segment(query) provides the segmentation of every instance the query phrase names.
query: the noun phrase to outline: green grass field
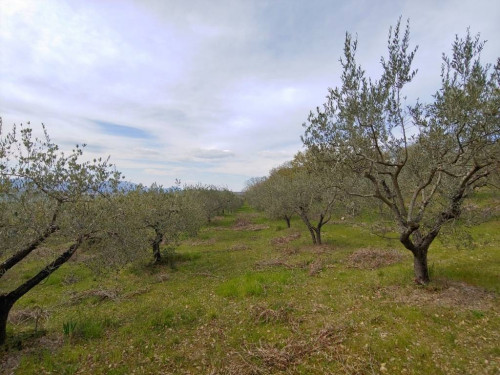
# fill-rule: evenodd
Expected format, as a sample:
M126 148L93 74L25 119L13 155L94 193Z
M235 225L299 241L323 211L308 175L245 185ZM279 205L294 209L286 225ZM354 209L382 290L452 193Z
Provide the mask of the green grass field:
M389 374L500 374L500 225L497 219L471 229L472 241L465 247L450 246L438 240L432 245L429 256L432 283L425 287L413 285L412 256L400 244L371 234L369 227L358 222L339 222L328 224L324 230L324 246L313 247L303 225L296 218L288 230L283 222L271 221L245 206L236 213L218 218L193 239L185 240L177 251L176 270L140 261L119 271L96 276L86 268L80 254L23 298L13 307L8 328L8 342L0 357L2 372L20 374ZM4 290L26 278L43 262L35 255L16 272L5 276L0 288Z

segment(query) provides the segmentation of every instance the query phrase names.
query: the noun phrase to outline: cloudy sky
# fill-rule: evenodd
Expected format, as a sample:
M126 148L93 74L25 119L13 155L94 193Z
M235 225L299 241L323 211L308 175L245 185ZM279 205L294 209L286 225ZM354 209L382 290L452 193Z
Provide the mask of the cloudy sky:
M420 71L408 91L408 98L428 99L438 87L442 52L448 52L456 33L463 35L468 27L488 41L483 56L484 61L493 63L500 54L500 2L496 0L422 0L418 1L362 0L253 0L212 1L200 0L0 0L0 114L5 125L30 121L33 128L45 122L53 139L68 150L77 143L87 143L87 156L108 155L129 181L147 183L157 182L169 187L177 177L184 183L206 183L241 190L248 178L267 174L268 170L290 159L302 147L300 137L309 110L323 103L328 88L339 84L339 60L346 31L357 34L359 42L359 60L371 75L378 75L380 55L384 55L388 29L401 16L410 19L412 43L420 47L414 64Z

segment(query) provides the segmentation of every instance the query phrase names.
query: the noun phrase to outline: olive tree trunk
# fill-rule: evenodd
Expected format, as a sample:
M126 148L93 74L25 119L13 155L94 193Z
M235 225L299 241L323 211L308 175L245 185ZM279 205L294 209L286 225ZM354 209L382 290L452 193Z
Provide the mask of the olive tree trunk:
M8 296L6 295L1 295L0 298L0 344L1 346L4 342L5 344L6 336L6 329L8 316L10 311L12 307L15 302L12 298L8 298Z
M0 345L4 344L6 339L6 329L8 316L12 307L19 299L55 271L63 264L69 260L79 247L83 241L83 238L80 238L63 253L39 272L14 290L8 293L0 295Z
M157 230L155 228L155 237L153 241L152 242L152 246L154 261L156 263L160 263L162 258L161 256L160 245L163 240L163 234Z
M407 249L411 251L414 257L414 269L415 283L422 285L427 285L430 281L427 257L430 245L437 235L439 228L423 236L422 232L414 227L410 227L400 235L400 241Z
M284 215L284 218L287 224L287 228L291 228L291 217L287 215Z
M424 285L430 282L427 259L427 249L420 249L412 253L414 256L414 269L415 281L417 284Z
M306 212L302 209L300 209L299 214L300 212L300 216L304 223L307 227L311 235L313 245L321 245L322 243L321 234L321 230L322 226L327 222L324 219L323 215L320 216L320 220L317 226L315 227L311 222L308 217Z

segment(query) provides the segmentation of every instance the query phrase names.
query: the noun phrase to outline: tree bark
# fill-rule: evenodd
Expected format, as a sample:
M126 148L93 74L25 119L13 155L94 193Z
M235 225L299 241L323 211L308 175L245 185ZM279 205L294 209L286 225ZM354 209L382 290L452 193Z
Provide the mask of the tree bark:
M0 265L0 278L11 268L22 260L27 256L34 250L53 233L59 228L51 226L37 238L34 240L23 249L19 251Z
M320 245L322 244L321 231L321 227L318 226L317 228L313 228L316 234L316 245Z
M6 329L8 316L11 309L15 301L11 301L4 293L4 295L0 295L0 345L4 345L6 338Z
M163 235L160 233L155 229L156 234L155 238L152 243L153 254L155 263L160 263L162 258L161 256L160 245L163 239Z
M324 224L325 224L330 220L329 216L325 221L325 218L322 213L320 216L320 219L318 223L316 228L314 228L316 233L317 244L320 245L322 244L321 231L322 228Z
M55 271L63 264L69 260L83 242L83 238L80 238L63 253L39 272L17 288L9 293L0 295L0 346L5 342L7 318L11 308L19 299Z
M52 234L59 229L56 223L57 218L59 211L60 203L58 203L58 206L53 214L51 222L44 232L42 233L35 239L24 248L20 250L8 259L3 262L0 266L0 278L11 268L21 261L27 256L34 250Z
M417 284L424 285L428 284L430 281L428 269L427 256L427 249L418 249L413 253L414 257L414 267L415 281Z
M316 245L317 245L317 241L316 234L313 228L312 227L308 227L309 230L311 235L313 244Z
M289 216L285 215L284 218L285 219L287 224L287 228L291 228L291 218Z
M313 245L320 245L321 243L320 227L318 228L314 227L311 223L305 212L304 212L301 208L299 212L301 218L307 227L311 235Z

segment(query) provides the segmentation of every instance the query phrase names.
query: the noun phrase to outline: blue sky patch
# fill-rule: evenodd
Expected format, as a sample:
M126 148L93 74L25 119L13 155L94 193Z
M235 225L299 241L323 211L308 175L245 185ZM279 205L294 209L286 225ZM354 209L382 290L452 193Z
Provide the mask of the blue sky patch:
M148 138L152 138L151 134L144 130L138 128L106 122L99 121L95 121L97 125L101 128L104 133L111 135L115 135L125 137L146 139Z

